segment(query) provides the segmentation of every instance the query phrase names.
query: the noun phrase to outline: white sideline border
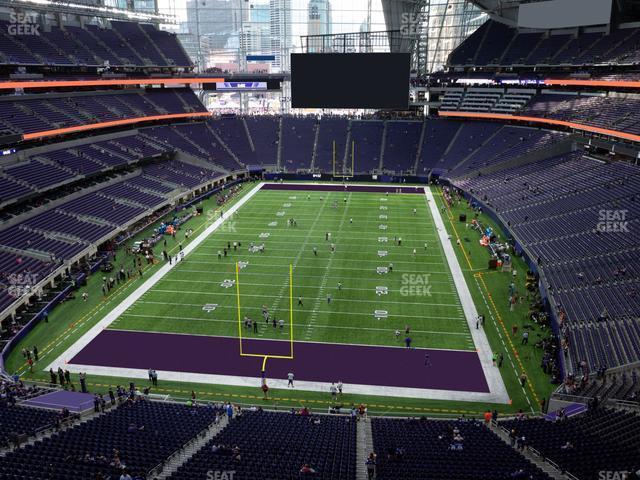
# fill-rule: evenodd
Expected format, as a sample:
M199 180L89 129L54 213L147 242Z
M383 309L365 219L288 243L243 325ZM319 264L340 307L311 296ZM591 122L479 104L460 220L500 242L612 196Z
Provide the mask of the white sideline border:
M490 348L484 330L475 330L476 309L449 238L429 187L424 187L425 196L436 226L463 308L490 392L470 392L402 387L350 384L344 385L346 391L355 394L474 402L509 403L508 395L498 369L492 365ZM47 366L44 371L62 366L73 373L85 372L93 375L144 379L148 379L148 371L144 369L122 368L88 365L72 364L68 361L75 356L176 266L178 262L164 265L106 315L65 351ZM261 379L257 377L249 377L169 371L158 371L159 377L163 380L197 383L216 384L259 388ZM236 211L253 197L266 184L279 184L279 182L261 182L248 193L183 249L185 257L202 243L214 232ZM331 383L324 382L295 381L297 389L306 391L329 392ZM270 379L269 383L272 388L287 389L287 379ZM287 184L304 185L337 185L333 183L286 182ZM380 187L381 194L385 192L380 184L359 184L357 185ZM389 185L389 191L394 192L395 186Z
M477 310L459 263L449 235L430 187L424 187L427 202L433 217L440 241L445 253L448 265L452 275L474 344L478 352L479 358L491 395L495 397L495 403L508 403L509 397L498 367L494 366L492 359L493 354L486 335L484 328L477 329L475 325L478 315Z

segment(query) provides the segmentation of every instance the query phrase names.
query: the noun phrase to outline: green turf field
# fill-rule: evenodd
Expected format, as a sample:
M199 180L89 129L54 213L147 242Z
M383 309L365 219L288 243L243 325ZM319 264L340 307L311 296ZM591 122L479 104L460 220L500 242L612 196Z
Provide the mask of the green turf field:
M243 337L288 339L290 334L289 264L293 266L293 335L296 340L383 345L402 344L406 326L410 327L414 347L474 350L474 346L424 196L420 195L386 195L377 193L305 192L262 190L113 323L110 328L133 330L231 336L238 336L236 261L245 266L239 270L241 316L258 321L258 332L241 327ZM272 317L286 320L283 329L264 322L261 310L266 304ZM229 241L232 246L227 257L217 258ZM387 273L377 273L378 267L388 268L391 262L394 268ZM252 251L251 245L265 245L264 252ZM386 311L382 318L376 318L375 311ZM298 226L288 226L288 220L293 218ZM216 305L215 310L202 308L206 305ZM242 245L234 252L233 241Z
M456 248L456 254L475 303L479 311L487 315L486 333L493 351L504 353L506 361L501 373L512 401L510 405L494 405L483 402L476 403L470 402L386 397L370 395L345 394L344 403L367 403L372 413L379 414L447 416L456 416L461 414L481 416L487 408L498 408L500 412L537 411L539 399L546 398L554 387L539 367L541 352L532 345L522 346L516 341L510 341L509 334L512 324L521 327L528 321L526 304L516 306L515 311L510 311L504 299L511 279L511 274L487 270L488 255L485 247L479 245L477 238L467 232L464 224L457 221L459 214L474 215L465 203L461 202L450 209L443 215L447 232L454 238L461 238L463 248ZM164 263L143 266L144 278L133 277L113 290L106 297L101 294L101 274L89 276L88 284L76 291L76 299L65 302L50 312L48 323L40 322L12 351L5 364L7 371L19 374L24 380L47 381L49 375L44 369L52 359L57 358L105 315L124 300ZM269 401L262 400L262 393L256 388L187 382L162 381L159 387L151 390L160 394L170 395L174 398L187 398L193 389L201 399L215 401L231 401L246 405L258 404L272 408L286 408L305 404L314 409L324 409L331 404L331 397L323 393L272 389ZM240 221L261 209L261 202L253 201L264 197L257 197L241 208L233 224L229 222L227 229L216 233L208 239L210 246L205 248L205 253L215 253L224 243L223 237L228 237L232 241L241 234L248 233L243 229L249 225L266 226L273 221L284 222L281 232L287 240L294 232L286 227L286 218L276 217L274 211L260 223L254 220L250 225ZM207 199L202 205L206 214L192 218L183 228L192 228L195 232L188 241L181 237L183 246L188 244L217 218L215 199ZM108 388L127 383L133 379L118 377L89 375L87 383L92 392L106 393ZM419 224L424 226L424 235L432 238L436 246L435 233L423 197L415 197L413 201L417 202ZM22 348L32 348L36 344L40 351L40 360L30 372L20 352ZM513 262L519 273L516 282L519 291L524 289L524 273L526 269L524 262L516 257ZM366 245L364 240L358 245L352 245L352 252L358 253L367 245L377 256L375 241L368 239ZM118 249L116 265L130 265L132 257L123 250ZM248 182L237 197L224 206L229 208L256 185ZM413 215L410 210L395 218L388 218L387 225L405 220L416 223L413 218L400 218ZM129 246L151 234L152 229L158 222L127 242ZM278 282L286 281L287 266L286 259L277 272ZM390 343L396 341L391 337L393 328L386 328L379 338ZM479 218L500 233L500 229L484 212ZM320 230L319 252L326 256L327 249L324 240L324 232ZM297 195L301 199L292 208L297 208L306 197L294 193L281 196L285 198L279 205L286 204L290 196ZM527 374L530 381L525 388L520 387L519 376L523 371ZM389 208L396 201L412 200L408 196L389 196ZM432 186L438 208L443 206L440 190ZM233 264L236 260L236 254L222 263L229 266L227 272L233 273ZM175 256L178 251L178 242L172 244L169 238L168 249ZM251 271L248 266L241 274L241 288L247 280L246 274ZM177 269L176 278L192 279L190 275ZM338 255L344 247L334 232ZM298 229L305 227L303 217L297 212L298 222ZM319 201L307 214L316 215L320 207ZM376 242L378 234L377 223L370 228ZM188 267L192 259L197 259L196 254L185 259L184 269ZM355 224L359 227L364 218L353 215ZM79 299L83 292L90 294L86 303ZM169 309L173 317L184 313L177 309ZM265 258L272 252L276 245L268 247L264 254ZM295 259L296 252L292 250L278 255L290 255ZM347 342L345 335L340 333L337 341ZM220 302L200 299L197 304ZM207 318L200 306L197 316ZM413 237L401 235L404 244ZM387 250L392 252L396 251L392 241ZM217 264L217 256L213 255L209 260ZM373 212L366 212L377 220L378 215ZM300 283L301 279L296 275L293 283ZM423 257L418 248L417 262ZM395 258L396 271L401 264ZM213 276L216 270L210 269L209 277ZM276 236L276 229L272 228L270 232ZM419 327L415 324L411 326L415 331ZM390 276L379 276L389 281ZM192 303L180 298L181 303ZM319 329L315 329L314 334L320 335ZM404 251L404 245L402 252L411 254L411 250ZM251 254L250 262L257 257ZM407 224L406 229L411 230L411 224ZM536 326L533 335L540 330ZM338 205L343 198L337 197ZM268 195L275 192L260 192ZM354 287L343 282L345 287ZM248 297L243 297L243 306ZM304 308L309 308L306 299ZM358 341L350 338L349 343ZM222 313L216 310L212 315ZM365 199L370 194L362 194ZM330 204L326 212L331 212ZM372 195L373 200L380 197ZM301 321L296 317L296 324ZM387 263L381 260L380 265ZM333 302L332 308L338 304ZM117 328L123 328L123 323Z

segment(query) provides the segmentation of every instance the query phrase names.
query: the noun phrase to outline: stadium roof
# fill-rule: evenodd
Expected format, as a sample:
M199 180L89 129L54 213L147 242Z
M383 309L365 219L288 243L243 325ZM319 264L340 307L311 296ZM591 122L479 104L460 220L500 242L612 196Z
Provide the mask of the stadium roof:
M519 5L527 3L537 3L549 0L468 0L472 3L491 15L495 18L500 18L510 23L517 23ZM619 14L619 21L636 21L640 20L640 0L613 0L614 10Z

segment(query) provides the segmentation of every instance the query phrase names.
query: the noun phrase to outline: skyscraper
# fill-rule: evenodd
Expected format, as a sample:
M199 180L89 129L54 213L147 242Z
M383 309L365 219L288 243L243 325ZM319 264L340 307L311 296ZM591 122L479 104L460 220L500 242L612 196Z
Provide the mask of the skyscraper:
M309 0L308 6L307 29L307 35L311 36L331 34L331 6L329 0ZM309 38L308 52L323 51L322 38Z
M268 3L264 3L252 1L248 4L248 21L243 22L241 39L242 43L241 45L245 54L267 54L271 53L271 47L270 34L271 30L270 15L270 7Z
M273 64L274 68L281 71L285 71L289 69L289 55L292 44L291 25L291 0L269 0L270 13L270 20L271 52L275 57Z

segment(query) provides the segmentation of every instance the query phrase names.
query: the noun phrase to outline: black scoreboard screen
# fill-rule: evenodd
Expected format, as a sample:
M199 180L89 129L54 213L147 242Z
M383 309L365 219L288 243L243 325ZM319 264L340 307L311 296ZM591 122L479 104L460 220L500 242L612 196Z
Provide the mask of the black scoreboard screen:
M310 54L291 54L291 99L293 108L350 108L403 110L409 107L410 55L406 53L310 53Z

